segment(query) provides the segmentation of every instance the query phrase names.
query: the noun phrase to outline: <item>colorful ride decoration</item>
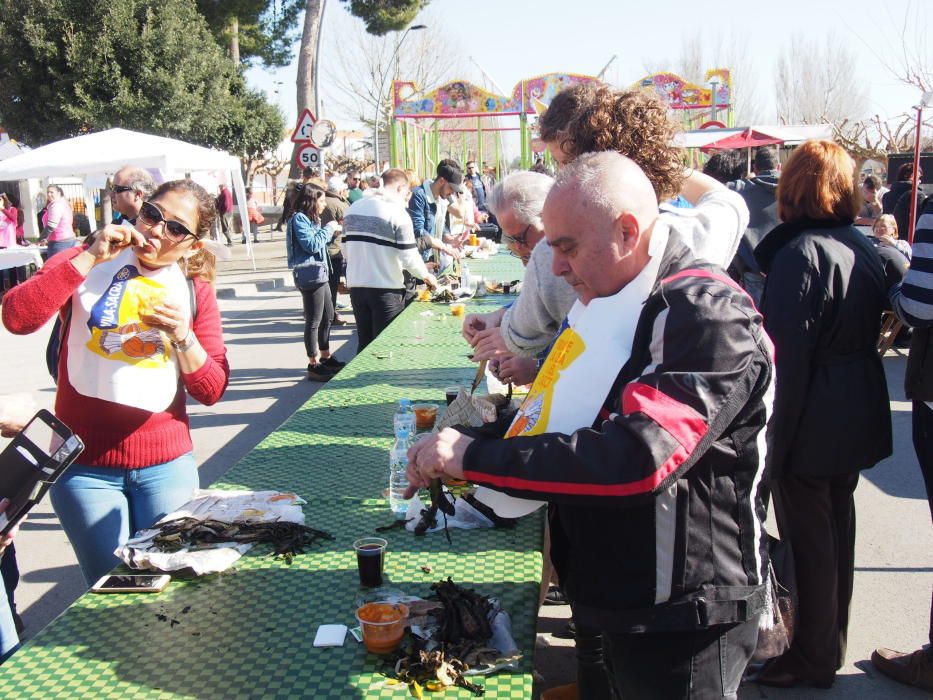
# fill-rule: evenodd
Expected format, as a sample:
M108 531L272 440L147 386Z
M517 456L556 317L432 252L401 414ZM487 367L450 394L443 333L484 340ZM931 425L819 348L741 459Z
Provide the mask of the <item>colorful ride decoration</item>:
M630 88L652 91L665 101L680 119L685 130L701 128L703 123L709 120L716 121L718 116L725 119L726 125L732 125L732 83L730 69L716 68L707 71L704 76L705 86L689 82L674 73L662 72L646 76L633 84Z
M431 91L420 93L413 82L395 81L392 88L393 108L390 129L390 152L393 165L418 169L423 176L430 177L441 156L441 140L445 141L444 148L448 154L459 153L463 160L474 159L482 171L484 154L494 151L497 174L501 167L501 131L516 130L521 132L521 161L524 168L530 167L533 157L533 148L528 118L543 111L557 93L573 85L598 82L595 77L565 73L549 73L520 81L509 95L496 94L464 80L451 81ZM499 124L499 117L519 116L519 127L504 127ZM416 127L417 120L434 120L430 128ZM459 134L460 144L451 143L458 138L450 134ZM492 119L492 124L483 126L486 119ZM439 120L450 120L442 127Z
M533 141L528 117L541 114L557 94L574 85L600 82L596 77L569 73L549 73L518 81L510 95L497 94L465 80L452 81L426 92L419 92L417 84L409 81L394 81L392 87L392 116L390 122L390 156L393 166L416 169L423 177L431 177L442 153L476 161L482 171L484 154L495 150L496 171L501 167L501 131L516 130L521 132L521 166L528 169L542 145ZM636 82L631 88L654 91L668 104L673 114L679 117L685 131L696 129L705 122L717 120L732 125L732 84L730 70L717 68L705 72L706 85L697 85L669 72L654 73ZM500 126L499 118L519 116L518 128ZM423 120L431 120L430 126L425 127ZM483 126L486 119L493 123Z
M394 117L415 119L507 116L525 114L535 114L535 101L548 105L555 95L567 88L577 84L599 82L595 77L563 73L550 73L523 80L516 84L510 96L494 94L467 81L458 80L450 82L431 91L405 99L400 95L406 87L417 94L417 87L413 82L395 81L393 87Z

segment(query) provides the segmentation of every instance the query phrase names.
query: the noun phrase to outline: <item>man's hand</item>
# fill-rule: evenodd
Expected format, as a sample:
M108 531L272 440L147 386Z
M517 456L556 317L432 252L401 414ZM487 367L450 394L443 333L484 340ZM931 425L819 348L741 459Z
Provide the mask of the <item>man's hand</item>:
M491 313L489 314L469 314L465 317L462 329L462 334L467 342L473 345L473 340L477 333L489 328L498 327L501 321L501 315Z
M37 408L31 396L26 393L0 396L0 436L7 438L12 437L21 431L36 412Z
M413 497L420 488L427 488L431 480L445 475L452 478L463 479L463 460L466 449L474 440L451 428L445 428L438 433L418 441L408 451L407 477L410 484L405 494L406 499Z
M444 244L442 250L444 252L455 260L460 260L462 256L462 252L459 250L449 245Z
M437 279L433 274L429 274L424 277L423 281L427 286L428 288L433 290L437 288L438 284Z
M471 343L474 349L473 358L474 362L481 362L485 360L491 360L495 359L500 360L512 355L511 351L507 347L499 327L495 327L480 331L475 334Z
M537 362L535 358L527 357L513 356L499 361L494 374L499 380L505 383L511 383L520 386L531 384L534 380L537 374Z

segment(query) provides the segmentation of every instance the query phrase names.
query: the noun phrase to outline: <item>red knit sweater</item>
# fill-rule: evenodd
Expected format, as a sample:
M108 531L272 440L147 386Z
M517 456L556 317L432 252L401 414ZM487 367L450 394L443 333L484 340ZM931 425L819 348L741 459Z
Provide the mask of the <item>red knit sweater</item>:
M199 402L209 406L219 401L227 386L230 372L223 340L219 309L211 285L196 278L194 284L197 308L192 330L208 356L204 366L190 374L181 374L175 399L166 411L157 413L78 394L69 381L67 365L67 336L61 347L55 414L83 440L85 449L78 461L84 465L123 468L136 468L160 464L174 459L191 450L192 444L185 404L185 390ZM33 278L7 291L0 308L3 324L11 333L23 335L36 331L65 306L85 278L70 261L85 249L77 247L54 256Z

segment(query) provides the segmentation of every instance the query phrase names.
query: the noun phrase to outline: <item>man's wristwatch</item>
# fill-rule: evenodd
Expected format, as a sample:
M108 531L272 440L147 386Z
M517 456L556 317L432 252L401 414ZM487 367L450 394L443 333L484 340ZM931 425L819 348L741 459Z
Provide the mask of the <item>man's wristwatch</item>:
M196 339L191 328L189 328L185 337L180 341L176 341L172 340L171 343L172 347L178 352L184 352L191 348L195 342Z

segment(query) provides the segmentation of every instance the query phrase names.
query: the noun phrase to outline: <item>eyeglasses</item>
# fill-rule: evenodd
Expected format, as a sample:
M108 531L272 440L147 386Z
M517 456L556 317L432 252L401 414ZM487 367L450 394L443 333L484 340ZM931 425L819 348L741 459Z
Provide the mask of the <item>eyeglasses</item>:
M118 185L113 185L110 189L111 193L116 194L131 192L135 191L133 187Z
M527 247L527 234L532 225L529 223L518 237L514 237L503 233L502 237L505 242L515 244L516 246Z
M142 204L139 214L139 218L148 226L153 227L164 222L164 231L167 238L176 243L181 243L188 235L196 240L197 236L190 231L186 226L176 221L166 219L158 206L153 203L147 201Z

